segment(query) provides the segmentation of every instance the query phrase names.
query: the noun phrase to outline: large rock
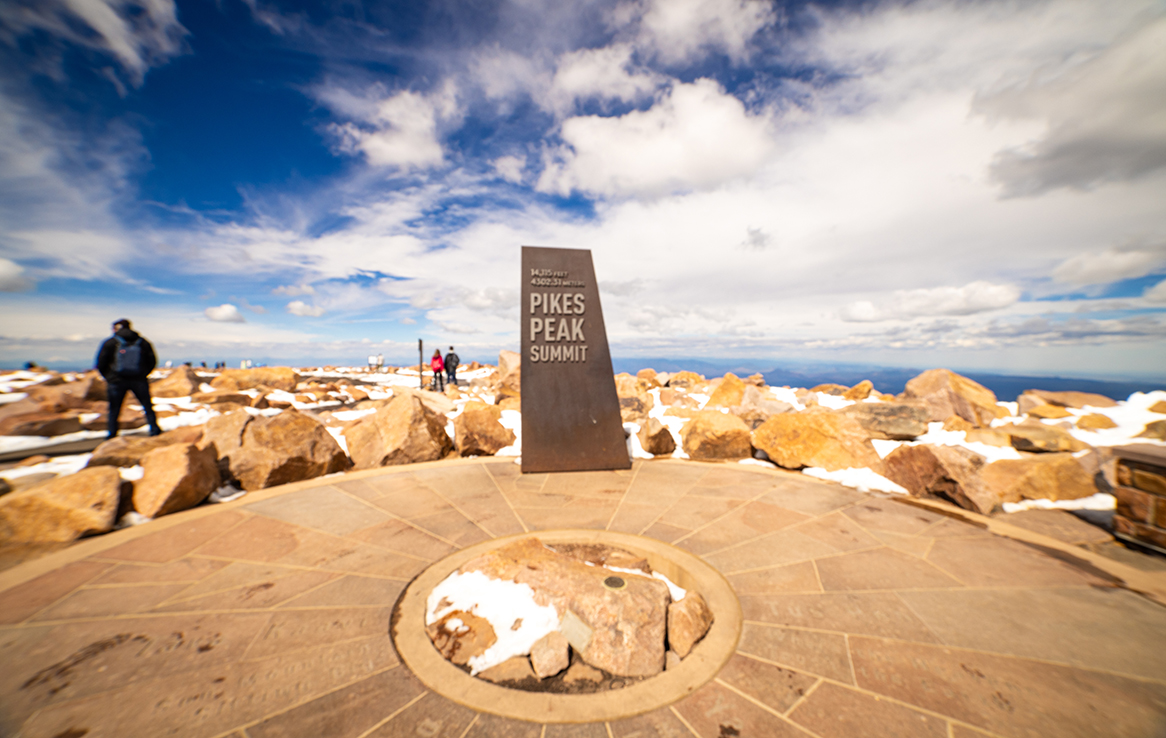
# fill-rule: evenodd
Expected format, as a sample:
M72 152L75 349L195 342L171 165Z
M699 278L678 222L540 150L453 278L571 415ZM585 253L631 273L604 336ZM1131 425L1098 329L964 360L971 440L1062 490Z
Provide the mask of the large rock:
M785 468L821 467L831 471L849 468L871 467L877 471L880 460L864 429L854 418L825 410L810 410L774 416L752 432L752 445L765 452L771 461Z
M1039 390L1027 390L1022 394L1033 396L1048 404L1079 409L1089 406L1096 407L1114 407L1117 403L1110 398L1103 395L1076 391L1068 391L1058 392Z
M560 631L553 631L534 643L531 648L530 657L531 665L536 676L541 679L558 674L569 666L570 662L569 649L569 644L566 637Z
M199 392L203 381L194 371L191 367L183 365L176 368L165 377L150 385L151 395L155 397L187 397Z
M648 382L632 376L626 373L621 373L614 377L621 413L622 422L642 422L654 405L653 397L647 392L650 386Z
M503 400L510 398L519 398L521 394L521 357L517 352L509 351L500 351L497 384L495 388L495 403L500 405Z
M348 448L357 469L364 469L442 459L453 449L453 442L445 431L446 418L430 410L415 395L402 393L394 396L391 401L371 415L363 417L345 428L344 434Z
M427 627L427 633L436 648L447 660L462 666L466 665L471 658L481 655L497 642L497 636L489 621L470 612L455 609Z
M730 408L730 412L740 418L752 429L756 429L772 416L792 411L793 405L774 399L773 394L753 384L746 384L740 403L734 407Z
M1078 417L1076 424L1077 428L1085 430L1095 430L1108 429L1117 427L1117 423L1107 416L1097 413L1093 413Z
M119 504L121 479L117 470L110 467L98 467L62 477L58 477L26 489L15 491L0 497L0 541L13 542L67 542L88 534L110 531L115 522Z
M171 445L151 450L142 460L143 476L133 484L133 507L140 514L152 518L191 508L203 502L209 494L220 486L220 475L214 454L210 449L201 449L193 443Z
M502 409L495 405L489 405L476 401L469 401L464 407L463 412L454 419L455 444L460 456L491 456L501 449L513 445L516 439L514 432L501 424Z
M348 469L352 464L338 444L321 423L294 410L286 410L274 417L254 416L241 412L208 420L201 447L213 446L223 477L237 481L241 488L250 491L313 478Z
M872 438L898 440L910 440L928 432L929 410L924 402L916 401L878 402L859 402L843 409L842 413L855 419Z
M925 372L907 382L905 393L906 398L921 399L928 407L930 421L942 421L952 414L958 415L977 426L988 426L996 416L996 396L988 389L970 379L945 369L934 369Z
M250 395L231 390L216 390L209 392L197 392L191 395L191 400L198 403L210 405L218 405L227 404L243 406L250 405L253 399Z
M666 386L694 391L698 390L706 384L705 378L701 375L688 371L680 371L669 376Z
M682 600L670 604L668 608L667 625L668 642L672 650L682 658L688 655L694 645L704 637L714 621L714 616L703 597L699 593L689 591Z
M0 420L0 435L19 436L58 436L81 431L83 427L80 419L75 411L55 412L36 411L28 413L10 415Z
M294 393L301 379L293 369L286 367L263 367L250 369L225 369L210 383L213 388L224 390L239 390L254 389L262 386Z
M101 443L93 452L86 467L108 466L119 467L131 467L141 465L143 458L151 451L176 444L198 443L203 435L203 426L188 426L165 432L157 436L120 436Z
M1091 448L1089 445L1077 439L1064 429L1037 422L1004 425L994 429L1008 435L1012 446L1020 451L1039 452L1060 452L1069 451L1074 452Z
M106 382L96 371L89 371L75 381L48 385L44 384L31 386L25 390L29 398L36 402L42 411L59 413L71 409L85 408L86 402L106 400Z
M747 385L733 373L727 373L712 394L704 407L709 408L716 408L721 407L730 408L742 404Z
M1166 420L1158 420L1146 424L1141 432L1135 437L1144 438L1148 438L1160 440L1166 440Z
M682 443L685 452L694 460L711 460L748 458L752 455L750 428L739 418L734 415L713 410L705 410L694 413L692 418L681 430Z
M926 445L904 445L896 449L884 459L883 475L906 489L914 496L938 496L948 499L962 507L983 514L989 514L1001 503L1001 497L979 479L985 461L983 457L963 447Z
M987 465L981 472L981 481L1004 502L1017 502L1023 499L1070 500L1091 496L1098 491L1092 474L1070 453L1051 453L1019 459L1005 459Z
M536 539L527 538L488 552L462 565L460 572L479 571L493 579L516 582L531 586L537 603L554 606L559 614L573 624L569 638L576 651L586 663L615 675L628 676L648 676L661 672L664 666L666 619L670 595L667 585L653 578L622 573L616 574L626 586L608 587L603 583L614 572L549 549Z
M869 380L863 380L845 392L842 396L846 399L858 402L867 399L874 390L873 383Z
M655 455L671 455L675 450L676 446L674 437L668 428L657 418L649 418L641 427L637 435L640 444L645 452Z

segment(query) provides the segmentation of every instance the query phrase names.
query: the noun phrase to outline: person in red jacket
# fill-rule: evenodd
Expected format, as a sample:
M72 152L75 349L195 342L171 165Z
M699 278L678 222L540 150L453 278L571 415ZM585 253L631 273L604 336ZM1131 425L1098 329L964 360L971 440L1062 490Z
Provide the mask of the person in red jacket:
M431 368L434 374L434 378L431 384L431 389L441 392L444 388L444 365L440 350L435 350L431 362Z

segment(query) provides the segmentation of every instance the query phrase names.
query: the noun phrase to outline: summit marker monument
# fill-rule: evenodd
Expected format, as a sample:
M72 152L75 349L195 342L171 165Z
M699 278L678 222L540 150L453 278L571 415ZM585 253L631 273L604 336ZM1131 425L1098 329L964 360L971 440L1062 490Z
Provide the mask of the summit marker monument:
M600 301L590 250L522 247L521 334L522 472L535 472L627 469L630 465Z

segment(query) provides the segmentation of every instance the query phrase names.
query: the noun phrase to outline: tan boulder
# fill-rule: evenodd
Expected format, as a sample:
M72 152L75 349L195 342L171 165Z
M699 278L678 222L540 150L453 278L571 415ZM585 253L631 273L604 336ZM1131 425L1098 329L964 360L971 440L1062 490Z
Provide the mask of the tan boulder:
M197 375L191 367L183 365L174 369L165 377L151 384L150 389L151 395L155 397L187 397L199 392L204 380Z
M984 465L985 458L965 448L924 444L899 446L884 459L883 475L906 489L913 496L937 496L945 498L964 508L983 514L990 514L1001 502L999 494L984 484L980 478L980 472Z
M946 369L934 369L924 372L907 382L905 393L907 398L924 400L929 409L931 421L942 421L954 413L977 426L987 426L996 418L997 398L991 391L976 382Z
M530 662L536 676L541 679L558 674L570 665L569 644L567 638L560 631L552 631L538 640L532 645L530 653Z
M965 440L969 442L977 442L996 447L1007 447L1011 445L1011 438L1008 434L996 429L986 428L974 428L966 431L965 436Z
M27 397L37 403L41 411L58 413L71 409L84 408L87 402L106 400L106 382L96 371L90 371L73 381L65 381L61 383L36 385L26 388Z
M658 379L655 370L648 368L638 370L636 377L647 385L648 389L656 388L662 386L660 381Z
M262 367L249 369L225 369L210 383L213 388L224 390L239 390L254 389L262 386L294 393L300 381L300 376L292 369L288 367Z
M682 658L688 655L694 645L705 636L714 621L714 616L703 597L697 592L689 591L683 599L669 604L667 619L667 638L672 651Z
M1051 453L1017 459L1005 459L987 465L980 473L982 482L1004 502L1017 502L1023 499L1070 500L1091 496L1098 491L1093 477L1071 453Z
M765 388L767 384L763 375L758 372L743 379L746 384L761 388Z
M721 407L730 408L742 404L747 385L734 374L728 373L724 377L706 404L705 408L716 408Z
M516 439L514 432L501 424L502 409L495 405L487 405L478 401L471 401L466 403L462 413L454 419L455 444L460 456L491 456L501 449L513 445Z
M462 565L460 572L479 571L490 578L526 584L533 590L536 603L554 606L563 619L563 631L578 654L589 665L619 676L649 676L663 671L667 609L670 598L668 586L652 577L620 573L587 564L580 560L551 550L534 538L527 538L492 550Z
M688 371L682 371L670 375L667 384L668 387L690 390L694 391L704 386L706 382L705 378L701 375Z
M521 370L521 356L515 351L502 350L499 355L498 371L501 379L514 372Z
M929 412L925 404L919 401L876 402L875 403L859 402L843 409L841 413L856 420L871 438L899 440L910 440L927 433Z
M287 410L273 417L254 416L241 412L215 418L208 421L200 447L206 448L213 444L221 473L226 480L236 480L241 488L249 491L304 480L347 469L351 464L347 456L321 423L294 410Z
M1166 420L1159 420L1146 424L1143 430L1135 437L1144 438L1148 438L1160 440L1166 440Z
M348 448L357 469L364 469L442 459L455 447L445 430L446 418L430 410L413 394L402 393L396 395L375 413L359 419L344 429L344 434Z
M10 415L0 420L0 435L17 436L39 436L52 437L81 431L83 426L76 411L54 412L35 411L21 414Z
M713 410L702 410L694 413L692 418L681 430L682 443L685 452L694 460L711 460L748 458L752 455L750 428L739 418L734 415Z
M1040 390L1027 390L1022 394L1035 396L1045 403L1055 405L1080 409L1088 406L1097 407L1114 407L1117 403L1110 398L1099 394L1074 391L1057 392Z
M670 455L675 451L676 445L674 437L668 428L657 418L648 418L646 422L642 424L637 436L641 446L645 452L655 455Z
M142 459L143 477L133 485L133 507L140 514L152 518L191 508L203 502L209 494L220 486L220 474L214 454L210 449L201 449L193 442L165 446L148 452Z
M846 392L850 389L844 385L833 383L823 383L812 388L808 391L815 393L822 393L835 396L844 396Z
M1042 419L1056 419L1072 417L1072 414L1063 407L1058 405L1042 404L1031 408L1026 413L1031 417Z
M121 467L138 466L150 451L176 444L197 443L201 440L203 433L203 426L186 426L153 437L145 436L119 436L101 443L93 452L86 467L106 466Z
M191 395L191 401L209 405L230 404L242 406L246 406L250 405L253 399L250 395L230 390L217 390L210 392L197 392Z
M851 468L869 467L878 471L880 460L863 427L852 417L838 413L817 409L774 416L752 432L752 445L765 452L771 461L785 468L821 467L829 471Z
M1021 451L1038 452L1058 452L1069 451L1074 452L1091 448L1089 445L1077 439L1064 429L1037 422L1005 425L994 429L1008 435L1012 446Z
M51 479L36 485L0 496L0 541L13 542L68 542L87 534L110 531L116 520L120 497L121 479L117 470L110 467L98 467Z
M976 428L972 423L957 415L952 415L943 421L943 429L946 431L957 431L969 432ZM1006 442L1004 445L1008 445Z
M846 399L856 401L861 401L868 398L874 390L873 383L869 380L863 380L848 390L842 395Z
M417 397L428 410L439 415L445 415L456 410L456 403L444 394L427 390L403 387L395 387L394 396L401 394L409 394ZM378 401L383 405L388 404L392 399Z
M1085 430L1098 430L1118 427L1116 423L1106 415L1094 413L1078 417L1076 424L1077 428Z
M693 409L699 409L699 403L695 400L687 395L686 391L670 388L665 388L660 391L659 395L661 405L668 406L676 406Z
M525 656L515 656L497 665L476 674L478 678L495 683L510 685L530 680L533 684L536 680L529 658ZM578 666L586 666L579 662Z
M755 429L774 415L792 411L792 405L775 399L771 393L756 385L746 384L740 404L734 407L730 408L730 412L743 420L751 429Z
M1162 414L1166 414L1166 400L1159 400L1152 405L1147 409L1151 412Z

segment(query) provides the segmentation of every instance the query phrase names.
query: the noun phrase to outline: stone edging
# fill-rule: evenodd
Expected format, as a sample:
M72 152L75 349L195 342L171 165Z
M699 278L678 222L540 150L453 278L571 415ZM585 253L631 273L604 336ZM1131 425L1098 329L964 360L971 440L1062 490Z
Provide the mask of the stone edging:
M475 710L522 720L549 723L596 722L628 717L663 707L688 695L713 678L735 652L742 626L742 612L735 593L720 573L694 555L656 540L628 534L597 530L552 530L497 538L457 551L420 574L405 590L398 602L391 630L397 652L410 671L432 691ZM470 676L443 658L430 642L424 627L426 600L431 589L469 559L510 542L532 537L548 542L601 543L623 548L646 558L654 571L659 571L680 586L699 592L706 600L716 619L705 637L677 667L621 689L601 693L573 695L529 692L509 689Z

